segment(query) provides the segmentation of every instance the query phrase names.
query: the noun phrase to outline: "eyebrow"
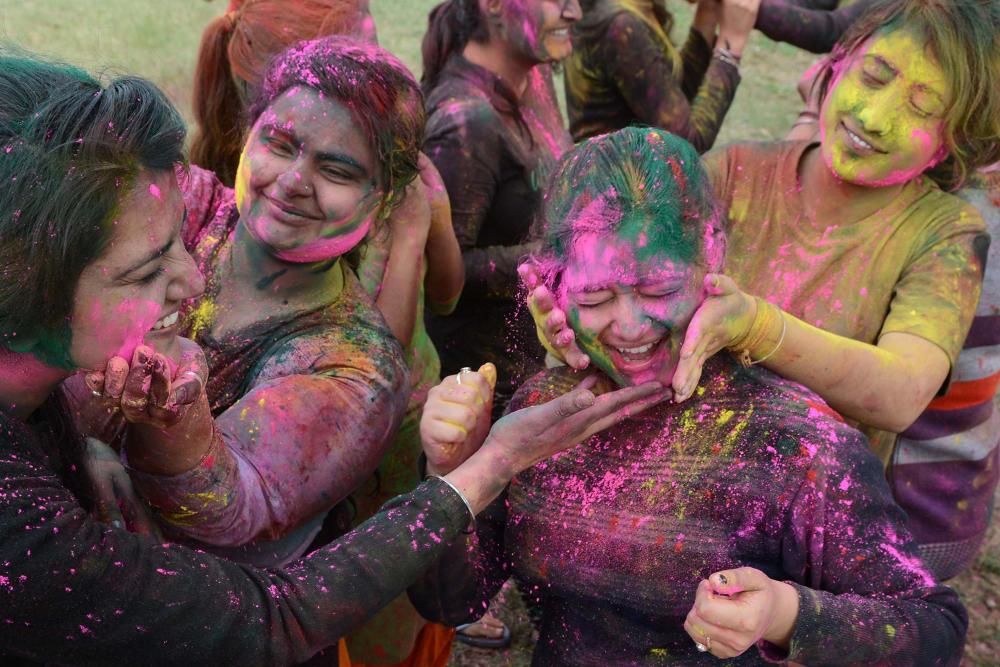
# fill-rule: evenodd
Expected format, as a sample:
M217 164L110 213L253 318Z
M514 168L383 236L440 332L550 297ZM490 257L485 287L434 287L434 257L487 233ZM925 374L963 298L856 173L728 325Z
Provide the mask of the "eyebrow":
M370 177L369 171L356 159L344 153L333 151L316 152L315 158L321 162L332 162L344 164L355 169L360 172L362 176L366 178ZM302 143L294 134L283 128L271 123L265 123L262 128L267 133L280 135L288 141L297 149L301 149Z
M151 262L165 255L172 247L176 239L176 235L160 248L153 251L136 263L123 271L114 278L115 281L120 281L130 274L136 271ZM183 212L180 226L182 231L187 221L188 215L188 209L185 205Z
M912 85L918 90L935 96L940 104L944 105L944 96L937 90L925 83L917 82ZM879 66L891 71L895 75L899 75L899 70L881 56L877 55L869 55L865 58L870 58Z

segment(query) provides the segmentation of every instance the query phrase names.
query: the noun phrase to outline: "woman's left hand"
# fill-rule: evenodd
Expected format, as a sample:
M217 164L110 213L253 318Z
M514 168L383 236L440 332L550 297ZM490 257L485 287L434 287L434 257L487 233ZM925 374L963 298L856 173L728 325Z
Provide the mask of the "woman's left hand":
M688 327L672 382L675 403L682 402L692 395L698 384L705 361L743 336L750 328L756 315L756 302L753 297L741 291L732 279L722 274L709 273L704 278L705 299L695 313Z
M729 658L742 654L762 639L786 649L798 615L798 592L788 584L773 580L757 569L743 567L712 574L698 586L694 603L684 622L684 629L695 642L718 658Z

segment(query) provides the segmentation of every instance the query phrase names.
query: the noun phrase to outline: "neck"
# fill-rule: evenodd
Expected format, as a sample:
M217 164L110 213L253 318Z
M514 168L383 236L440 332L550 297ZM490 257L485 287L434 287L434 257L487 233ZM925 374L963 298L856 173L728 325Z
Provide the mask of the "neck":
M19 419L25 420L39 407L64 379L70 376L70 372L48 366L29 353L21 353L0 349L0 408Z
M836 220L842 224L849 224L863 219L888 205L900 195L907 183L885 186L866 186L853 184L840 179L828 166L822 157L821 147L817 145L809 149L803 159L800 169L799 177L802 193L802 199L808 215L814 220Z
M496 74L514 93L518 101L522 98L526 90L530 71L536 63L512 57L506 50L500 40L492 39L485 43L470 41L463 50L463 56L467 60Z
M235 233L230 256L230 269L223 273L227 282L236 282L239 286L241 293L253 295L252 302L278 302L285 304L303 305L321 301L329 303L336 299L343 288L343 274L339 258L316 263L294 263L281 260L273 256L252 237L240 221Z

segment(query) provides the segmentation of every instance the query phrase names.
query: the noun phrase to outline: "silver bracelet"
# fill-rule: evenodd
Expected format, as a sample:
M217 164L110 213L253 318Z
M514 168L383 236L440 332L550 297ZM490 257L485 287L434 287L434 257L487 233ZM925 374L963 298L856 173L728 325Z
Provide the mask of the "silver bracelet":
M436 478L443 482L455 492L465 505L470 515L470 528L468 528L463 532L466 534L471 534L475 532L477 526L476 523L476 515L467 499L458 489L458 488L442 476L438 475L428 475L427 478Z
M713 51L713 57L738 69L739 69L741 58L726 48L720 46L716 46Z

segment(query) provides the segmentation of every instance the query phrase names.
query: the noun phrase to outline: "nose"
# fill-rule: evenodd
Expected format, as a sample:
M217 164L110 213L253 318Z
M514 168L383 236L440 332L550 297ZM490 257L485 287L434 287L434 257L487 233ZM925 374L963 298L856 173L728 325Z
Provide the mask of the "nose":
M864 131L877 135L881 135L885 133L891 128L892 120L902 102L901 98L895 94L895 86L890 85L880 90L871 92L867 99L862 102L856 116L863 126Z
M307 173L300 159L289 165L288 169L286 170L277 177L276 181L283 194L290 198L294 197L311 196L312 192L312 186L307 177Z
M576 22L582 18L582 11L579 0L564 0L560 16L564 20Z
M612 332L619 338L626 341L639 339L645 336L651 329L652 321L642 304L640 298L634 293L619 295L615 300L616 310L612 327Z
M195 261L186 249L181 249L182 256L174 265L175 269L167 288L166 298L171 302L178 302L199 296L205 291L205 281Z

